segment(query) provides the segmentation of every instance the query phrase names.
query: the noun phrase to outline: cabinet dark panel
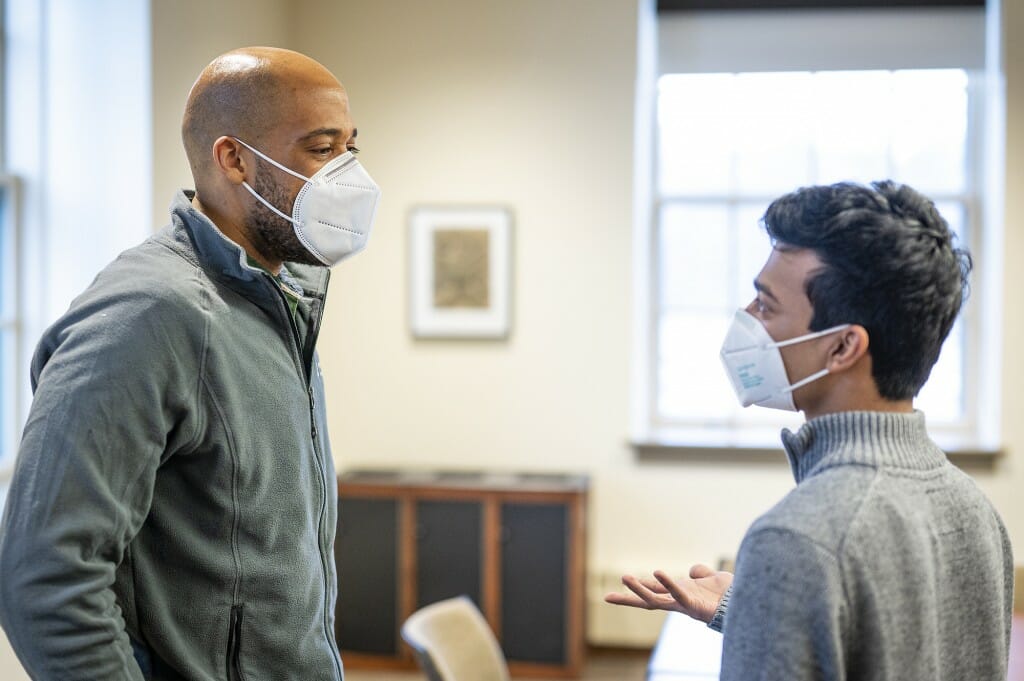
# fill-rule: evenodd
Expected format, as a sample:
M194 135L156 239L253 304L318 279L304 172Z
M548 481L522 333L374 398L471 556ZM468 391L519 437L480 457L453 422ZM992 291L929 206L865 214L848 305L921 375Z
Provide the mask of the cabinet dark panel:
M414 669L415 661L397 634L403 621L419 608L463 593L473 599L497 634L514 677L576 678L584 663L583 586L585 579L585 524L588 481L584 476L553 473L493 473L481 471L364 470L347 472L339 478L339 526L336 546L339 569L338 637L348 669Z
M339 646L344 650L393 655L397 653L398 607L397 579L398 503L393 499L340 498L338 508L339 518L335 554L338 570L339 593L336 614L336 634Z
M501 564L502 622L502 646L509 660L540 663L564 664L566 660L568 515L567 507L562 504L534 504L506 503L501 506L503 541Z
M466 594L481 608L482 506L477 502L443 501L418 501L416 505L416 548L417 564L416 577L417 609L441 600Z

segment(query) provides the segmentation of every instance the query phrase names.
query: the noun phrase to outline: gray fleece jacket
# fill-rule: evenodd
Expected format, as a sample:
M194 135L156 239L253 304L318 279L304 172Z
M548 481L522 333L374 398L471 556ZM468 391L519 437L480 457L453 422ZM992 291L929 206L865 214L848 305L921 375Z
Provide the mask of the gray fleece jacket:
M1000 518L970 478L950 464L926 433L923 413L836 413L808 421L797 433L783 432L783 440L798 486L750 528L739 550L734 583L713 625L725 617L721 681L796 680L804 679L875 681L993 681L1005 679L1012 608L1013 564L1009 540Z
M269 274L247 266L243 252L179 193L171 205L172 224L110 264L42 337L32 365L34 398L23 437L0 533L0 619L19 658L34 678L57 681L146 679L199 681L304 679L341 681L342 669L334 639L336 482L326 431L322 380L314 351L328 277L327 269L288 264L291 285L303 291L294 318L278 283Z

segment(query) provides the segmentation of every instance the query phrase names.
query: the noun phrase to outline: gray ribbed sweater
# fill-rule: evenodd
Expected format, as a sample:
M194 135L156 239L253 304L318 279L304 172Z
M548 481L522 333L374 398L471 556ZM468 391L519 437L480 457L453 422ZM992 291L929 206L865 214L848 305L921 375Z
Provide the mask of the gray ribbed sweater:
M1013 567L1010 543L999 516L969 477L950 464L926 433L923 413L847 412L811 419L797 432L783 431L783 440L798 486L751 526L740 547L734 583L712 626L725 622L721 681L824 679L830 680L977 681L1005 679L1011 616Z

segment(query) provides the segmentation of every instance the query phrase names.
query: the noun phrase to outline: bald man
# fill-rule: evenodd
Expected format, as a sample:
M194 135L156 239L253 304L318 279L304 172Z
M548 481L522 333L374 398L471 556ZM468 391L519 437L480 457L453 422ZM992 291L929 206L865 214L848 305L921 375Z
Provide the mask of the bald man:
M179 192L171 204L171 224L109 265L43 336L32 362L33 397L0 533L0 618L12 646L33 678L61 680L341 680L344 673L334 637L336 486L324 410L323 386L315 348L331 266L365 247L380 191L354 158L356 133L344 88L326 68L301 54L272 48L247 48L221 55L202 72L188 97L182 131L196 190Z

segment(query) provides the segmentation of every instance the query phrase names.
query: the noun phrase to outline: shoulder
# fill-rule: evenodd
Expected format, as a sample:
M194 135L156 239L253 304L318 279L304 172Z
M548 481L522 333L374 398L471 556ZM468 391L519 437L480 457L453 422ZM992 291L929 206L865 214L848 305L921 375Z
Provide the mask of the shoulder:
M799 613L817 608L824 603L837 603L842 600L844 591L842 544L856 511L844 503L838 503L839 509L831 509L828 497L810 494L803 484L752 524L742 540L737 557L733 598L730 602L727 623L737 610L747 613L739 619L751 622L760 622L783 611Z
M151 351L158 347L173 347L201 339L208 317L210 283L200 268L168 247L154 236L136 247L126 250L100 272L86 289L73 300L68 310L45 331L37 349L37 361L45 361L61 348L101 351L105 348L115 348L120 353L130 353L133 348L144 346Z
M175 242L169 229L165 228L135 247L126 250L100 271L93 283L84 293L112 290L143 293L152 298L171 300L194 289L197 283L196 275L202 271L196 260Z
M822 632L834 630L844 606L846 592L841 561L833 549L796 530L769 526L752 527L743 540L738 554L735 575L723 629L727 642L746 638L763 643L765 623L772 622L774 646L787 637L801 638L810 628Z
M68 313L74 313L78 308L113 307L123 314L181 315L200 310L207 296L210 283L202 268L167 241L165 232L160 232L139 245L125 251L98 273L91 285L72 303Z
M763 532L780 533L785 536L800 536L832 553L836 553L849 529L855 522L865 502L873 492L878 474L876 469L864 466L843 466L828 469L804 481L790 492L772 508L754 522L747 535L755 535Z
M910 563L918 556L930 556L936 552L961 551L972 554L979 562L983 554L997 554L1005 551L1005 527L997 511L973 479L947 461L937 468L928 471L884 470L852 529L846 550L851 556L858 551L873 550L874 554L901 556L900 560Z

